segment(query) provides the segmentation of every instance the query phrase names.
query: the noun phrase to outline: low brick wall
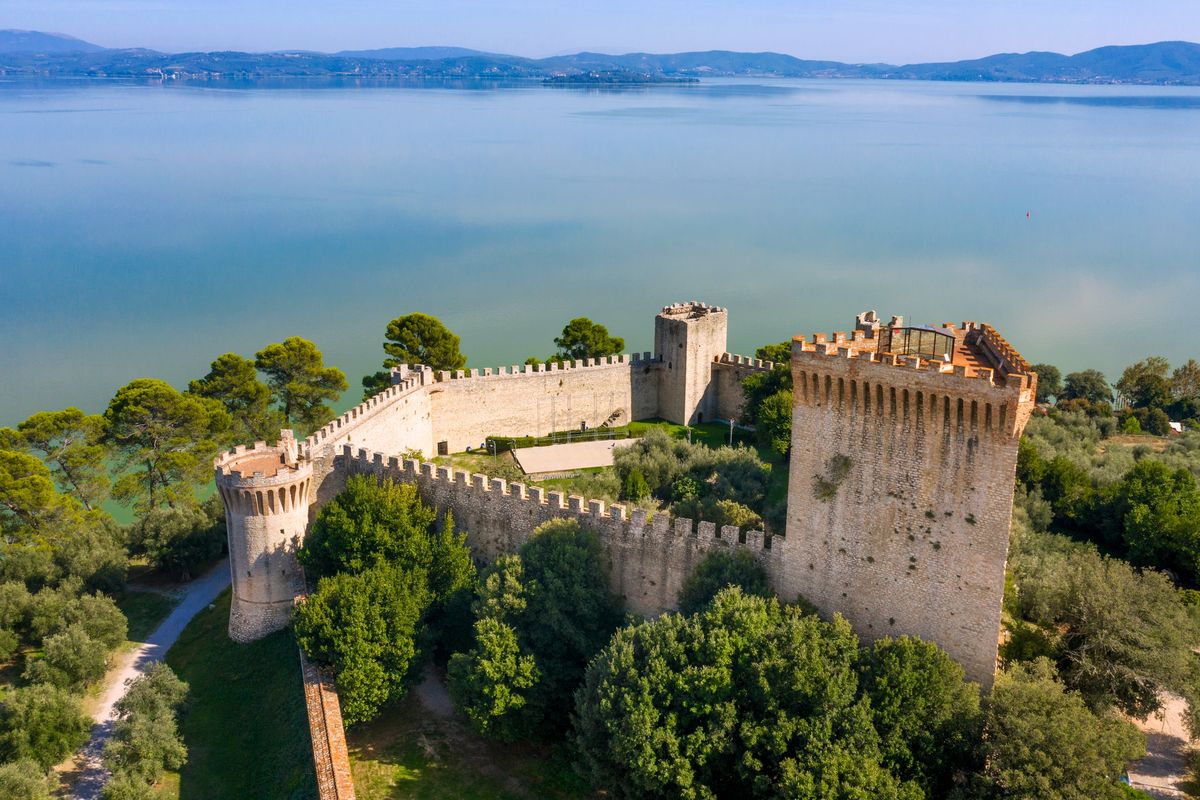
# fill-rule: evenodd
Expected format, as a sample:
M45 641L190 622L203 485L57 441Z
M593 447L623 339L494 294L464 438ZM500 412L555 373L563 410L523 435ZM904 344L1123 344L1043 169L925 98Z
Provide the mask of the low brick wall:
M339 701L332 678L323 673L321 669L309 661L301 649L299 653L307 712L309 721L317 783L320 800L354 800L355 794Z

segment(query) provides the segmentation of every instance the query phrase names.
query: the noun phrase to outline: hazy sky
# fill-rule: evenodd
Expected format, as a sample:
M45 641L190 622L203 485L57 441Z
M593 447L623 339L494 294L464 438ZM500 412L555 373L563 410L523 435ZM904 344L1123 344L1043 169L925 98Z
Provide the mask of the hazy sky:
M0 0L0 26L68 33L110 47L144 46L167 51L226 49L255 50L298 48L330 51L390 46L457 45L537 57L586 49L609 52L648 51L663 52L706 49L772 50L809 58L896 63L964 58L1006 51L1049 50L1072 53L1107 44L1143 43L1171 39L1200 40L1200 0L803 0L603 0L591 3L565 0Z

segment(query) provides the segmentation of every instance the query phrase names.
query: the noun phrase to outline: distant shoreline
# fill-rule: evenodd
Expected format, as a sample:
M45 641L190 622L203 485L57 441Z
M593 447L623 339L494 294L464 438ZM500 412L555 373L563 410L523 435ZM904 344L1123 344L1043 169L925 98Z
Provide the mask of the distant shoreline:
M1140 45L1104 47L1069 56L1050 52L1004 53L966 61L902 65L858 64L802 59L783 54L716 51L665 54L633 53L618 55L583 53L539 59L458 50L459 54L442 57L414 57L411 49L338 53L288 52L258 53L232 52L202 52L170 54L141 49L72 51L52 50L37 52L6 47L0 30L0 76L159 78L174 80L312 78L442 80L536 80L554 84L681 83L720 77L823 79L864 79L1093 85L1200 86L1200 44L1179 41ZM452 48L416 48L423 56L427 50L456 51Z

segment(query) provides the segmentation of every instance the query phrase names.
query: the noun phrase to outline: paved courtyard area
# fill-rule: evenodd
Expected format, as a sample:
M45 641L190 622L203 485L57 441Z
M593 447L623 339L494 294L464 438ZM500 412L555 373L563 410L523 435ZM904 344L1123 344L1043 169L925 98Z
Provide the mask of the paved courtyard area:
M586 468L612 466L614 448L631 445L636 439L602 440L517 449L512 452L518 464L526 474L537 474L561 472Z

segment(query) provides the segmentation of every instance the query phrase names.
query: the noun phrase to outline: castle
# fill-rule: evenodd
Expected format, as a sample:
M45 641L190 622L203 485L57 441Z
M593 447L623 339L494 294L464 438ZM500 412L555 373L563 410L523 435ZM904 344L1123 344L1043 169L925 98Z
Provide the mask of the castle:
M882 325L873 311L859 316L853 333L798 337L792 342L793 426L786 529L782 536L657 515L551 491L402 458L403 453L448 454L479 445L486 436L526 436L658 417L681 424L739 418L743 407L742 378L775 365L726 352L728 313L722 308L691 302L667 306L655 318L654 353L551 364L439 373L420 365L393 369L391 386L299 442L286 430L278 443L238 447L216 459L216 482L227 512L233 594L228 632L237 641L250 641L287 625L295 596L304 589L294 554L319 506L339 492L349 474L368 473L416 484L423 498L441 511L452 510L476 557L486 560L517 549L540 523L558 517L577 517L600 536L610 558L613 589L632 612L655 614L673 608L682 583L707 553L718 548L745 549L763 564L778 595L787 602L803 595L828 615L840 611L865 639L909 633L937 643L963 665L969 678L990 687L995 666L1018 440L1035 403L1036 376L1017 352L987 324L906 327L900 317Z

